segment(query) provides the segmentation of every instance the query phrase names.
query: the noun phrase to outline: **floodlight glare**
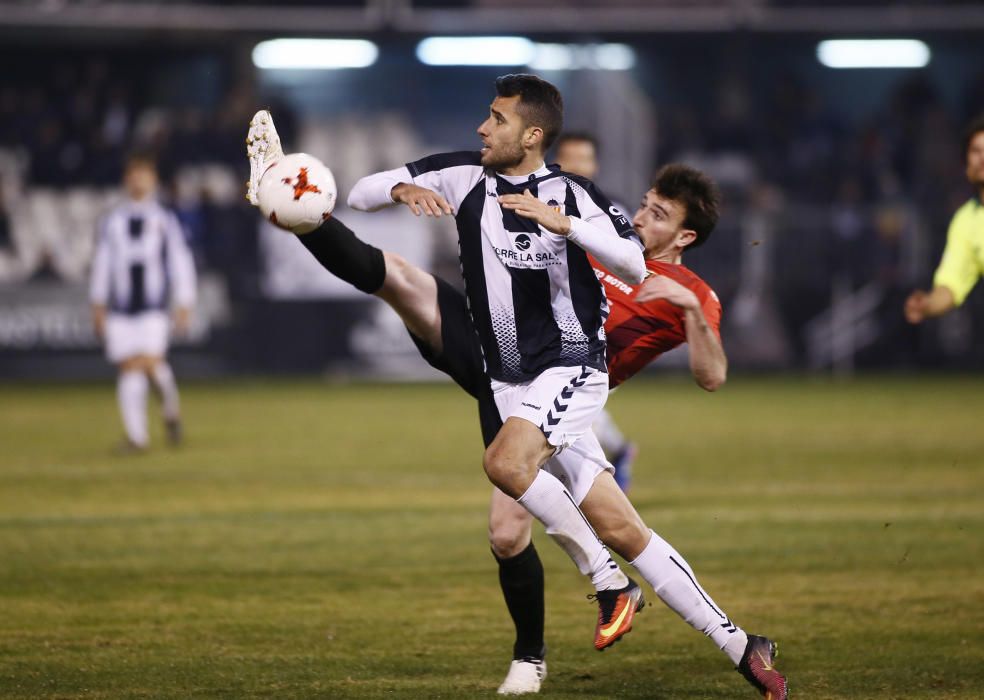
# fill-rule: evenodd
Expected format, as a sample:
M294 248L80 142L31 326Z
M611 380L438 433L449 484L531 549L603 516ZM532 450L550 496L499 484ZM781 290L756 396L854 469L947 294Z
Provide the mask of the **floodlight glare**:
M923 41L904 39L890 40L829 40L820 42L817 47L817 58L824 66L841 69L848 68L918 68L926 66L930 62L931 54L929 47Z
M375 63L378 56L378 48L373 42L359 39L292 39L284 38L264 41L255 46L252 53L252 59L255 66L261 69L300 70L318 70L368 67Z
M631 46L624 44L609 43L603 44L568 44L536 43L534 58L526 65L535 70L552 71L588 69L593 70L628 70L635 66L635 53Z
M535 51L534 42L522 37L498 36L477 36L475 37L431 37L423 40L417 45L416 54L419 60L426 65L439 66L461 65L468 66L516 66L527 65L533 58Z

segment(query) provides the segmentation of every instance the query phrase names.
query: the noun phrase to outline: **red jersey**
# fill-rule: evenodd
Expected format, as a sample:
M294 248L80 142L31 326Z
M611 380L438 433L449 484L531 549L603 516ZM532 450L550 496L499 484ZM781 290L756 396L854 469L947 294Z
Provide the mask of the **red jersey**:
M610 308L610 313L604 324L607 337L607 365L612 389L622 383L660 355L686 342L683 310L667 301L661 300L639 303L634 298L640 286L629 286L606 269L597 260L589 256L593 268L606 293ZM646 260L648 274L661 274L688 288L696 294L708 323L720 339L721 305L716 294L699 276L681 264L675 264Z

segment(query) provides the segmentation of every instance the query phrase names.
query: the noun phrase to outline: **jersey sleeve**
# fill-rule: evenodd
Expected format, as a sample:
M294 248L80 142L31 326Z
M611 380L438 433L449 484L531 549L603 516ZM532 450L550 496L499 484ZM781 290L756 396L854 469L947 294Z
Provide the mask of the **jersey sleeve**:
M642 244L635 231L629 218L621 211L590 181L583 178L567 178L573 185L577 194L577 203L581 219L596 226L613 231L620 237L634 240L642 249Z
M442 195L455 211L477 182L477 177L484 172L481 162L481 153L477 151L460 151L448 153L432 155L407 164L406 167L412 178L413 184L433 190Z
M618 277L630 284L638 284L643 280L646 273L642 244L628 219L588 180L581 178L576 179L568 177L567 181L575 195L576 214L570 216L572 229L568 239L577 244Z
M391 190L398 184L412 182L412 178L406 166L391 170L372 174L360 179L350 191L347 200L348 206L356 210L370 212L397 204L391 197Z
M109 247L107 217L103 217L99 222L94 255L91 268L89 297L92 304L103 306L108 304L110 289L110 251Z
M196 296L196 272L192 253L186 241L183 229L176 216L172 212L168 212L165 222L165 238L167 249L167 272L172 286L174 302L179 307L189 307L194 304Z
M967 228L961 225L959 214L951 221L946 244L941 261L934 275L934 286L945 286L951 291L956 305L962 304L980 277L981 271L976 262L972 245Z

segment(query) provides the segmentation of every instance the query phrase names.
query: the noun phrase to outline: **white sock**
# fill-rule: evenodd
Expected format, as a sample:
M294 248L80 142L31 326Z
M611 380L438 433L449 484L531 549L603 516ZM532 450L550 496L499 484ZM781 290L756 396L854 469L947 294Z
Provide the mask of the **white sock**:
M177 420L180 416L179 394L174 375L170 366L166 361L162 360L155 364L151 373L155 387L161 394L163 416L167 420Z
M628 579L612 558L561 482L554 476L539 469L536 478L527 490L517 501L545 525L547 534L565 550L583 574L590 576L596 590L620 589L628 585Z
M147 445L149 440L147 425L147 401L148 381L146 374L139 370L122 371L118 376L117 391L118 404L127 438L134 444L143 447Z
M603 409L599 414L592 425L592 429L603 449L606 455L610 458L622 451L626 446L626 439L617 426L613 418L607 410Z
M678 614L693 627L711 638L718 647L722 649L737 666L740 661L747 642L747 634L734 624L700 586L690 566L674 548L653 532L649 544L631 564L652 587L663 602Z

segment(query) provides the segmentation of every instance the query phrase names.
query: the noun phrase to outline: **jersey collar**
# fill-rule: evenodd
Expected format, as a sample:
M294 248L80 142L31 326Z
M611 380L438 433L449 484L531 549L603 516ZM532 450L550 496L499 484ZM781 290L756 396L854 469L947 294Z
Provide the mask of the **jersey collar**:
M528 182L537 182L542 179L553 174L554 170L559 170L558 166L548 166L544 163L537 169L533 172L526 175L516 176L507 176L501 173L496 173L496 176L513 185L519 185Z

